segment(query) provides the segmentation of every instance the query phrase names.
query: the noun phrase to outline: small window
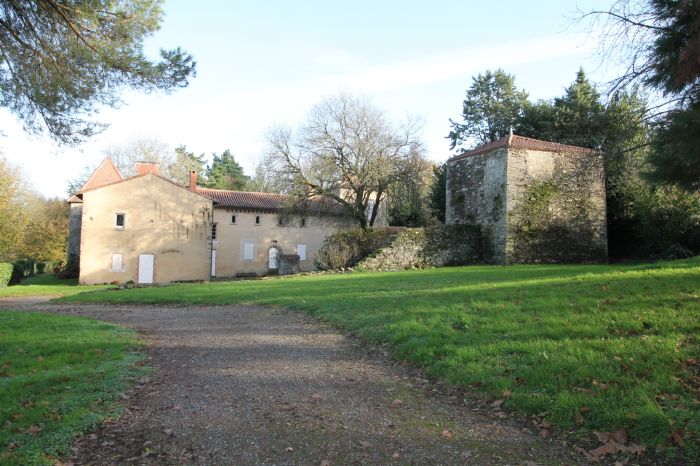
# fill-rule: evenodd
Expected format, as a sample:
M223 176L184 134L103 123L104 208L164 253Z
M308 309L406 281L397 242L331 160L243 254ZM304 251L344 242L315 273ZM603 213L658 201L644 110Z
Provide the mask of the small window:
M109 269L113 272L122 272L122 254L112 254L111 269Z
M237 222L237 214L233 213L230 217L230 223L232 224L236 224Z
M217 223L213 223L212 226L212 240L215 241L217 240Z
M301 219L301 227L305 227L306 225L306 219L307 218L303 217Z
M297 255L299 256L299 260L302 261L306 260L306 244L297 244Z
M116 229L124 229L125 227L125 214L123 213L116 213L115 216L115 221L114 225Z
M253 261L255 257L255 243L251 241L243 241L242 248L242 259L245 261Z
M260 215L256 215L255 218L255 223L256 225L260 225L261 223L261 219Z

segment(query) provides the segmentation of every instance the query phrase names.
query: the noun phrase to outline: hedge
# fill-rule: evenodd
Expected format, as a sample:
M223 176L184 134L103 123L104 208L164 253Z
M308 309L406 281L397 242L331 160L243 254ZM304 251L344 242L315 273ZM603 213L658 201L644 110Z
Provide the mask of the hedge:
M10 282L12 276L13 268L13 263L6 263L0 262L0 287L7 286Z

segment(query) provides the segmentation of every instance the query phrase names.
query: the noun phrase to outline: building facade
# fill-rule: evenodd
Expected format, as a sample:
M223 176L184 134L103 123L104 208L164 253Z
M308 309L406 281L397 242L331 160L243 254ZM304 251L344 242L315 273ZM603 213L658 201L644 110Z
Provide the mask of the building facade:
M68 200L71 206L68 258L79 264L79 280L81 284L116 283L134 282L144 284L184 281L205 281L215 277L254 276L277 272L281 265L293 264L283 269L307 271L313 270L316 256L326 237L339 229L355 226L351 220L341 214L296 216L281 222L278 214L288 199L284 195L209 189L197 186L196 172L191 173L189 186L180 186L158 175L158 164L138 163L135 177L123 178L110 159L106 160L98 168L83 188Z
M446 224L474 224L481 227L486 258L492 262L502 264L525 262L595 262L607 260L606 210L603 154L589 149L510 135L454 157L447 161L446 192Z

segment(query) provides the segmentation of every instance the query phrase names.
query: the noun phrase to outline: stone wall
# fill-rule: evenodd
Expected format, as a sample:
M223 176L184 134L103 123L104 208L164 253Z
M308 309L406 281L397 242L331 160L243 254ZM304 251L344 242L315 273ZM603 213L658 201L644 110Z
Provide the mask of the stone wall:
M500 264L522 262L575 262L606 261L607 255L606 211L603 154L595 152L585 154L500 147L490 151L471 155L448 162L446 182L446 225L466 224L477 225L481 228L483 253L486 261Z
M407 229L395 235L388 246L382 248L358 263L356 268L361 270L376 271L385 271L432 267L439 267L447 265L461 265L479 262L483 260L484 243L482 239L480 228L470 225L437 225L432 227L425 228Z
M299 273L301 272L300 261L300 256L296 254L280 254L279 258L278 269L278 275L289 275Z
M505 260L506 232L506 180L508 151L504 148L485 153L467 157L448 163L446 183L446 224L466 224L477 225L481 227L485 242L488 246L484 252L486 261L500 263Z
M527 150L510 150L507 171L507 207L508 223L505 263L530 262L572 262L605 261L607 256L606 214L603 157L599 152L585 155Z

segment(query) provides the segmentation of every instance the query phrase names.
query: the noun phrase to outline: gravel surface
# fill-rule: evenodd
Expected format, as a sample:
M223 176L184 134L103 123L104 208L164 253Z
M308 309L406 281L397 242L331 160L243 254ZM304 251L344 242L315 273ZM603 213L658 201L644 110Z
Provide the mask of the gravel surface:
M2 308L21 308L87 316L132 327L143 335L148 344L148 364L154 368L153 374L124 396L126 412L121 418L103 423L96 432L77 441L73 448L75 465L150 464L245 465L418 464L505 464L540 465L584 463L561 439L545 438L490 405L473 402L430 383L414 369L389 360L384 354L296 312L256 306L204 307L191 308L131 306L63 305L16 300L0 302Z

